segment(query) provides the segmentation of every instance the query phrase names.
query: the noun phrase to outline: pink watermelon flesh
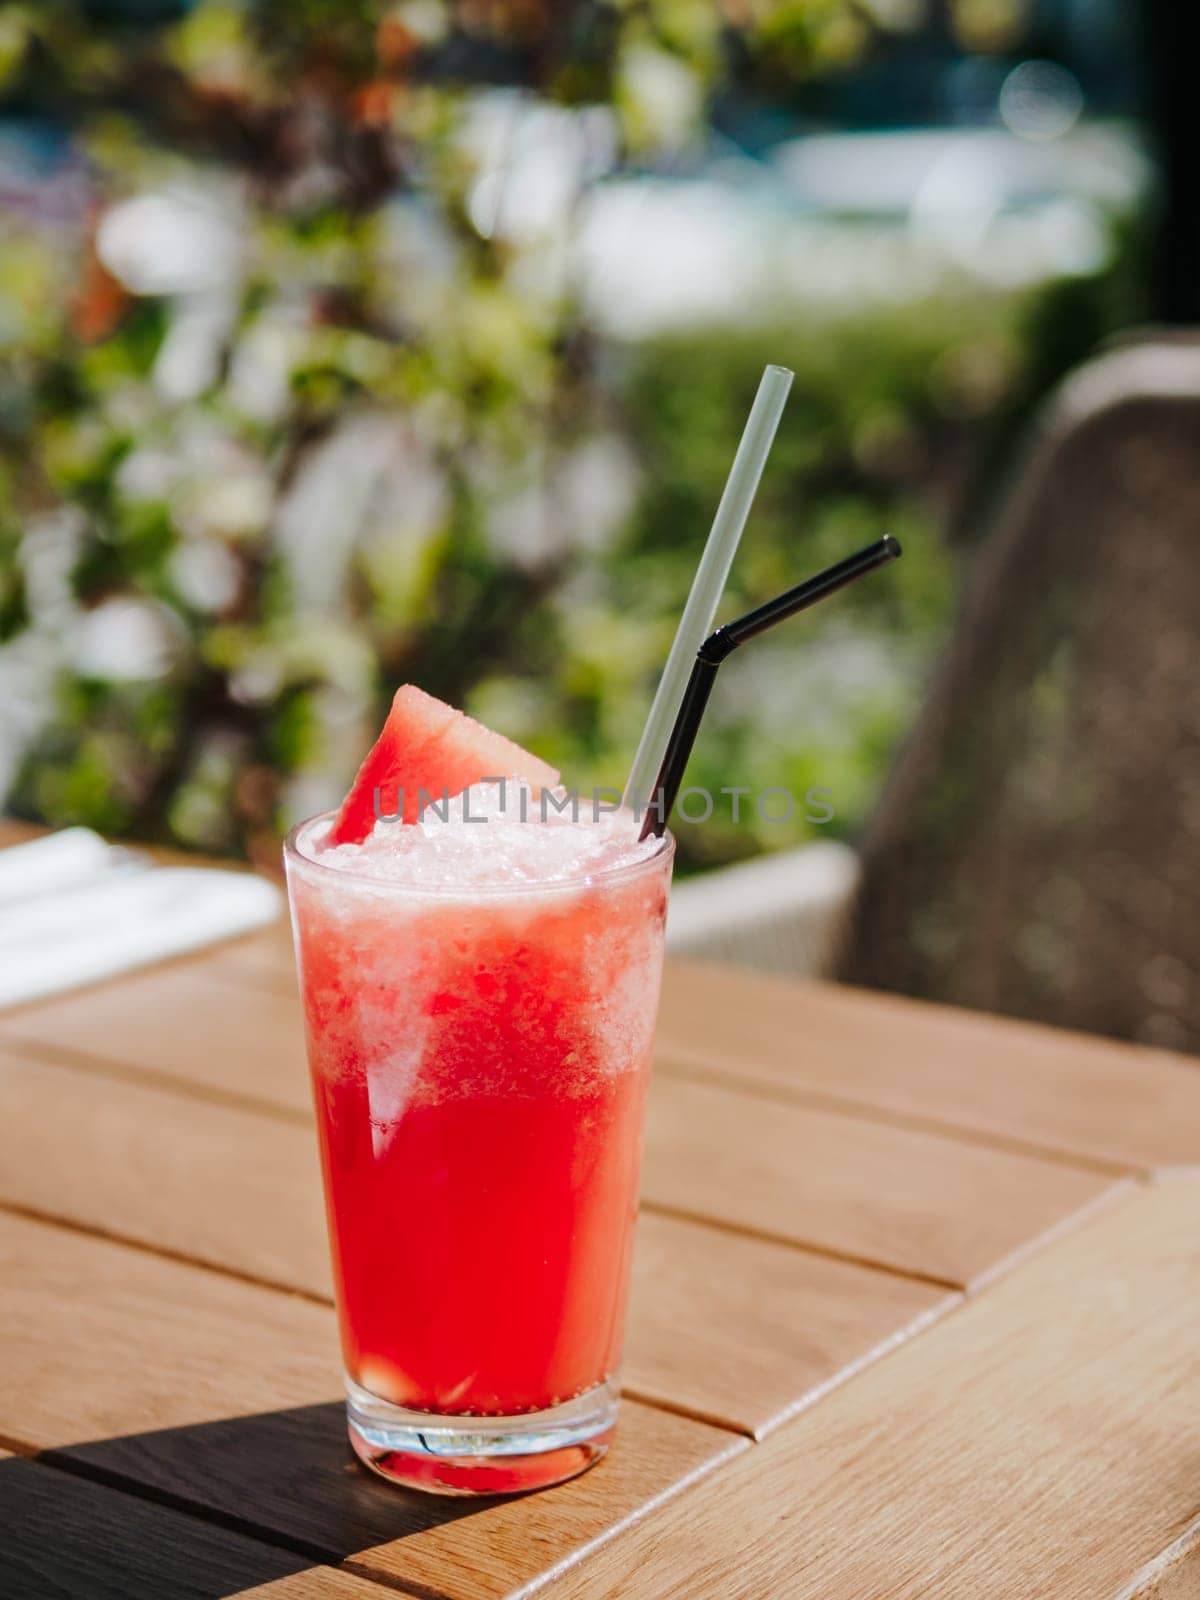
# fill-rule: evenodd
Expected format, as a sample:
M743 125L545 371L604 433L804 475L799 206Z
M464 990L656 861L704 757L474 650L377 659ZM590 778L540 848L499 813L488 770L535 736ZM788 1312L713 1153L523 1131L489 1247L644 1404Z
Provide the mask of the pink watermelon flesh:
M365 757L336 819L329 839L332 844L361 843L376 824L375 791L380 790L380 809L386 815L395 815L399 791L403 791L403 823L417 822L422 791L438 802L444 792L453 797L485 777L520 777L538 791L556 786L560 773L519 746L410 684L398 688L381 735Z

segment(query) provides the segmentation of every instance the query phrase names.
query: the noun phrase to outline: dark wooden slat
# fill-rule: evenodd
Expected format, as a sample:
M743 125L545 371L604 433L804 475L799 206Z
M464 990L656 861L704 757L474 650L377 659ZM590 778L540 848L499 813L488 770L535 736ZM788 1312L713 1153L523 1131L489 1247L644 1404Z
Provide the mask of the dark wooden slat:
M247 1533L260 1532L316 1560L338 1563L350 1554L469 1516L475 1502L437 1497L398 1489L369 1474L357 1464L347 1442L344 1403L332 1400L327 1403L75 1444L45 1454L45 1461L70 1464L139 1494L148 1491L206 1515L235 1520Z
M0 1600L199 1600L215 1600L302 1570L309 1564L300 1556L30 1460L9 1458L0 1462Z
M494 1595L504 1594L617 1532L634 1517L748 1444L736 1434L632 1402L624 1408L615 1451L552 1515L537 1497L517 1499L482 1521L476 1506L401 1493L370 1477L349 1456L339 1392L332 1309L106 1240L0 1212L0 1273L7 1309L0 1366L0 1437L58 1463L105 1482L226 1523L321 1562L382 1549L389 1580L404 1589L410 1570L421 1569L415 1593L441 1593L434 1580L486 1568Z
M67 1465L133 1492L150 1494L295 1549L313 1560L336 1564L352 1557L362 1571L380 1570L390 1582L423 1595L503 1594L610 1534L631 1513L745 1446L744 1439L626 1402L612 1461L599 1464L576 1488L563 1487L569 1514L548 1518L539 1511L539 1497L497 1501L443 1498L399 1489L371 1476L354 1460L347 1442L341 1401L77 1444L46 1453L46 1461ZM486 1589L465 1588L461 1571L491 1570Z

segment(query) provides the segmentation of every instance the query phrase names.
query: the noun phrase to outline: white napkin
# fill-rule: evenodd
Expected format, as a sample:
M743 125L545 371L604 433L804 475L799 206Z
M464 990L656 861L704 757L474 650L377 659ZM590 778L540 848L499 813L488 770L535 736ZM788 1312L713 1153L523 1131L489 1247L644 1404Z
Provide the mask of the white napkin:
M86 828L73 828L0 851L0 1007L39 998L200 947L272 922L279 914L284 899L276 887L250 874L204 868L159 866L129 851L112 846Z

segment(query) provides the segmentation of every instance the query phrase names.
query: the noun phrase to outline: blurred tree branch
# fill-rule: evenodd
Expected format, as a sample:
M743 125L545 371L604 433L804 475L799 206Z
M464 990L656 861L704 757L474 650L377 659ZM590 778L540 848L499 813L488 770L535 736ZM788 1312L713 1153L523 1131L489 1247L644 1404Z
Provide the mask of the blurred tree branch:
M747 603L794 578L798 506L814 566L890 525L909 551L897 586L846 602L845 633L812 631L812 681L811 720L781 749L778 728L799 728L797 707L745 702L708 727L701 780L838 785L840 827L852 828L908 709L948 604L948 565L936 541L953 467L979 430L960 372L984 374L995 409L1021 368L1008 309L975 302L877 314L861 323L780 326L751 306L748 330L629 350L589 326L572 250L599 179L686 153L717 86L778 86L853 62L877 37L873 10L854 0L202 0L169 16L122 17L118 0L0 2L0 89L9 117L27 128L47 170L0 226L0 644L33 708L16 770L0 774L23 812L214 849L271 854L284 814L332 803L395 681L409 676L533 745L584 784L618 782L763 360L797 367L789 445L781 436L739 579ZM692 861L734 857L784 838L712 826L684 840ZM867 683L852 714L817 715L839 701L841 679Z

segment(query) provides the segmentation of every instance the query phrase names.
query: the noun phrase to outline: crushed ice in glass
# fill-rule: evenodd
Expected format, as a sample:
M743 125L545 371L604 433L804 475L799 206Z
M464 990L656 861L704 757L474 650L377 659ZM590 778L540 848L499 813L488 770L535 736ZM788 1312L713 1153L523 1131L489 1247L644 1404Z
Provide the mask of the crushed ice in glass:
M590 792L575 797L562 788L539 795L520 779L510 778L501 783L478 784L445 801L439 795L415 825L381 818L364 842L323 848L315 835L311 848L314 859L327 866L411 887L444 890L485 888L586 880L594 874L646 860L662 846L657 837L638 842L638 822L629 810L612 811L603 790L598 804Z

